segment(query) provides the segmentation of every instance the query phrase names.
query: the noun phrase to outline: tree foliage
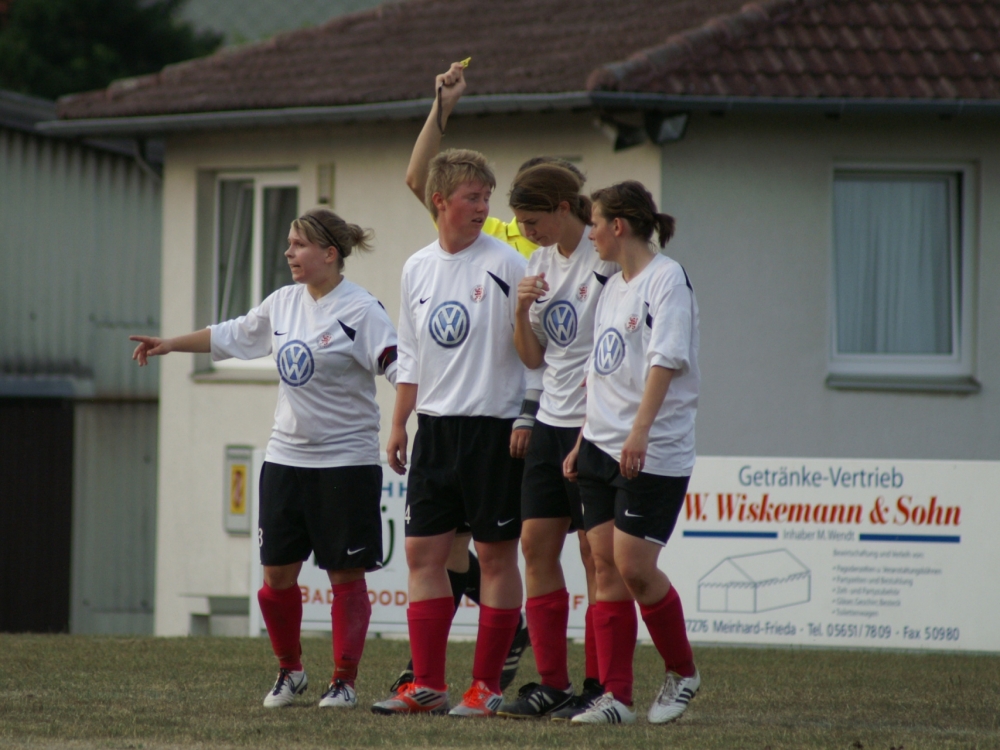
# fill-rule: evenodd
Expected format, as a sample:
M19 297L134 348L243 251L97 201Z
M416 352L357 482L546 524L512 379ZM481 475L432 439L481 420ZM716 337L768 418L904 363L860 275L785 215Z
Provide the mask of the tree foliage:
M188 24L177 19L176 13L185 0L0 0L0 88L52 99L70 93L103 88L114 80L158 71L169 64L209 54L219 46L222 36L209 32L197 32Z

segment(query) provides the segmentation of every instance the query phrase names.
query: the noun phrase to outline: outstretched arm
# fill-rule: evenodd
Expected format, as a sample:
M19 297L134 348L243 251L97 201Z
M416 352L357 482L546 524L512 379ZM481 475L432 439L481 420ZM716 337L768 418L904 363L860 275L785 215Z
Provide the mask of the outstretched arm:
M211 330L206 328L192 333L176 337L165 339L154 337L135 335L128 337L132 341L139 342L131 357L141 366L148 364L148 357L165 355L171 352L204 353L211 353Z
M430 113L414 145L406 175L406 184L422 204L425 202L425 187L429 170L429 163L440 151L443 128L466 87L463 62L454 62L446 73L437 76L435 80L435 100ZM436 96L439 88L441 92L440 97ZM440 103L440 121L438 109Z

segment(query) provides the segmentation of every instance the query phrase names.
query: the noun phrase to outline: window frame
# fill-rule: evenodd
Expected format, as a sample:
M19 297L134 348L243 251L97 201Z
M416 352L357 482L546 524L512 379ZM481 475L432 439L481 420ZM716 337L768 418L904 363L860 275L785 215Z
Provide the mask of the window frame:
M916 163L854 162L835 162L830 173L829 241L828 336L827 350L828 370L827 385L837 388L920 389L969 391L979 389L972 379L974 370L976 225L976 171L974 165L967 163ZM949 196L951 207L950 257L952 288L952 353L947 355L911 354L845 354L838 351L838 307L836 265L834 192L837 179L853 175L869 178L885 177L895 179L924 176L949 177Z
M297 189L300 206L302 190L300 172L296 169L279 169L275 170L229 170L217 172L214 176L214 200L212 262L212 323L219 323L219 274L221 229L219 212L221 204L221 183L226 180L253 181L253 211L251 235L251 273L250 290L251 308L260 304L264 297L262 289L264 273L263 266L264 205L263 198L265 188L293 187ZM271 355L251 360L230 359L213 362L213 368L220 370L263 370L277 372L275 360Z

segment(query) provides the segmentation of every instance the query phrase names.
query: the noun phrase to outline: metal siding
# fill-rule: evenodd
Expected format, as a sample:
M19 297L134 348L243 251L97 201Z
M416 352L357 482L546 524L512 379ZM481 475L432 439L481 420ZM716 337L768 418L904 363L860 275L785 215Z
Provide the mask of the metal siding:
M97 396L119 398L156 397L158 389L158 363L140 370L130 359L129 333L158 333L161 217L160 185L128 158L69 142L0 128L0 373L92 375Z
M124 403L78 402L75 409L74 468L73 561L70 628L73 633L113 633L152 634L154 597L156 478L158 406L154 403Z

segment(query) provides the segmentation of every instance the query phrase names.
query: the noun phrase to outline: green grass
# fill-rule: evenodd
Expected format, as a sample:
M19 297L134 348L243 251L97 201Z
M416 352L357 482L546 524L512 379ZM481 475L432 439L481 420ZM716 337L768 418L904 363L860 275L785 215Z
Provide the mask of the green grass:
M329 676L330 645L326 639L304 639L304 661L312 681L306 698L290 709L267 711L260 703L277 671L266 639L206 638L129 638L62 636L0 635L0 747L139 748L248 747L293 749L374 747L613 748L841 748L845 750L905 748L1000 748L1000 656L718 648L695 649L704 687L683 718L671 726L650 726L643 715L660 682L662 663L651 646L637 648L635 693L641 721L632 727L581 727L539 722L451 719L443 717L378 717L361 707L354 711L320 710L314 706ZM375 639L367 644L358 686L362 707L381 697L407 658L408 643ZM468 684L473 644L455 642L449 646L449 677L455 700ZM571 673L579 682L583 658L582 647L570 646ZM529 649L516 685L537 678Z

